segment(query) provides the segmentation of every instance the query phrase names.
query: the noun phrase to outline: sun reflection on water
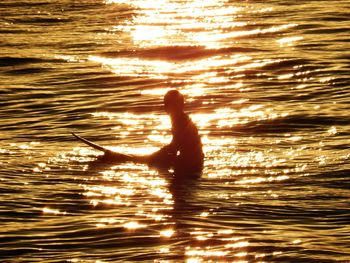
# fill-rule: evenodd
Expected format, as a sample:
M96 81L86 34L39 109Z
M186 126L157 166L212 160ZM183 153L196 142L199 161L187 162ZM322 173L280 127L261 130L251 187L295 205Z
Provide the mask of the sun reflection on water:
M113 57L91 56L88 58L92 61L97 62L108 68L113 72L119 75L128 76L135 76L139 77L143 75L149 78L163 79L167 79L171 76L178 75L189 74L187 81L199 80L211 83L217 83L219 79L221 83L231 82L228 76L218 78L216 73L210 73L211 70L220 67L229 68L239 63L247 62L253 58L246 55L236 54L227 57L217 56L211 58L199 59L194 63L191 61L177 61L175 62L157 59L147 59L123 57ZM236 70L237 72L245 70L246 68L257 67L261 67L270 63L275 63L277 60L269 60L264 62L249 64L245 66L240 65ZM206 71L208 73L202 73Z
M268 171L268 176L260 177L256 177L242 178L237 181L238 184L248 184L288 180L288 175L294 168L288 167L286 158L278 157L280 156L268 149L262 150L239 150L242 139L238 137L227 136L215 137L211 136L211 130L234 129L243 125L284 118L289 114L286 112L278 113L263 105L246 105L241 103L249 102L243 99L231 102L239 107L232 108L228 107L216 109L212 112L191 114L191 117L199 128L202 138L206 155L210 157L205 161L208 166L216 167L215 171L208 174L209 177L230 177L248 172L252 175L258 175L263 170ZM134 148L119 146L113 149L123 152L130 150L134 153L149 153L156 149L160 146L170 142L171 138L170 133L170 124L168 116L164 115L151 114L115 113L99 112L92 116L99 118L107 118L119 129L132 123L135 124L129 129L136 130L143 126L144 132L144 148ZM275 143L278 144L288 141L291 143L300 141L303 137L297 136L286 137L287 135ZM297 156L298 150L286 150L287 156ZM146 123L152 123L152 127L148 132L144 129L149 125ZM273 167L283 167L285 169L274 172ZM250 138L251 143L259 138ZM216 153L220 152L219 158ZM117 131L115 136L119 137Z
M248 241L239 241L245 238L244 237L227 239L228 238L221 238L213 234L207 234L206 238L202 234L204 233L198 232L199 236L197 236L197 240L203 242L208 242L208 245L204 246L192 246L186 247L185 255L187 258L187 262L217 261L225 261L228 259L233 262L239 262L235 258L243 258L247 256L249 252L243 251L248 248L249 248L250 244ZM222 247L210 245L209 239L214 239L212 238L220 240L224 242L229 242ZM193 233L194 235L197 233ZM234 261L231 260L235 259Z
M228 46L232 43L232 39L254 35L258 35L282 31L295 26L295 24L291 24L267 27L263 28L249 28L250 22L238 20L243 14L266 13L274 12L272 7L263 7L259 9L251 9L249 5L238 5L234 6L226 4L229 0L209 0L197 2L193 1L177 2L167 0L161 1L147 1L141 0L137 1L133 1L131 5L137 10L132 22L118 25L117 25L110 31L121 32L128 32L132 38L135 45L142 47L192 45L204 45L213 48ZM108 0L105 4L125 4L125 2L117 0ZM290 42L295 39L291 39L284 42Z
M133 23L115 26L113 30L118 31L129 32L135 44L142 47L160 45L183 45L184 41L191 44L191 35L197 35L210 29L223 31L228 28L233 28L239 26L244 26L245 22L239 22L235 20L236 14L242 10L242 7L235 7L224 5L226 1L210 0L198 2L194 1L181 2L167 1L133 1L132 5L140 10L134 18ZM121 3L117 0L106 1L106 4Z
M289 62L281 57L258 59L254 53L240 48L241 41L251 38L278 34L279 39L272 42L285 49L304 39L298 36L289 36L286 32L298 25L292 23L283 25L257 24L241 17L259 12L269 15L273 8L252 9L247 5L238 4L234 7L225 4L229 0L191 1L182 2L162 0L156 1L133 0L131 4L117 0L105 0L106 5L119 4L132 5L133 16L126 22L121 22L110 29L110 33L123 37L123 41L130 42L136 50L123 50L90 56L89 60L98 63L116 75L130 79L135 78L160 81L160 85L141 86L138 92L145 98L160 102L167 90L177 87L185 96L190 105L191 117L199 129L206 157L203 175L204 180L219 182L222 187L231 186L238 190L234 192L206 193L220 202L230 199L237 199L236 205L241 207L254 191L273 201L278 201L279 193L269 189L267 185L284 183L292 178L294 173L302 171L306 167L291 162L303 155L307 150L293 146L305 138L299 135L275 132L274 139L265 142L254 130L266 124L285 119L291 112L282 107L254 101L254 95L250 95L254 78L268 75L265 69ZM214 261L250 262L254 259L261 260L278 252L257 253L251 252L257 245L251 238L235 229L211 229L211 223L180 229L186 218L182 213L193 213L193 218L202 222L211 222L216 213L205 207L199 211L186 207L186 196L175 192L169 179L169 175L140 164L124 163L104 168L82 184L84 195L94 209L107 208L124 213L96 220L95 225L98 229L116 226L127 234L150 232L150 236L158 238L163 242L182 242L183 236L190 236L182 250L186 262L205 262ZM169 117L158 110L151 113L147 111L138 113L126 112L95 112L92 117L110 123L117 142L107 141L109 149L125 153L148 154L171 141ZM297 65L292 70L280 71L273 80L290 81L297 78L299 83L310 77L312 72ZM80 147L75 149L75 154L70 160L85 158L95 152ZM172 252L173 247L163 246L158 253L166 255ZM330 136L337 134L337 127L332 127L326 132ZM212 95L227 93L236 95L216 97ZM321 155L317 161L324 163L328 162ZM300 90L308 87L301 84L294 87ZM261 191L259 187L267 188Z
M212 126L214 126L219 129L228 127L233 128L241 124L246 124L250 122L254 122L278 119L288 116L288 112L280 113L274 112L272 108L268 108L262 105L251 105L237 109L228 107L215 109L214 112L208 113L197 113L191 114L191 118L201 130L205 130ZM149 114L116 113L103 112L93 113L93 117L107 117L114 122L117 127L120 125L128 126L130 131L138 129L137 124L142 127L147 127L147 124L152 123L153 127L152 132L157 134L149 135L151 136L164 135L164 132L169 130L170 126L170 122L169 117L165 115ZM243 99L238 101L233 101L232 104L239 104L247 101ZM130 127L128 123L134 123L133 127Z
M61 215L66 215L66 212L65 211L63 212L58 209L48 208L50 207L44 207L42 210L43 214Z

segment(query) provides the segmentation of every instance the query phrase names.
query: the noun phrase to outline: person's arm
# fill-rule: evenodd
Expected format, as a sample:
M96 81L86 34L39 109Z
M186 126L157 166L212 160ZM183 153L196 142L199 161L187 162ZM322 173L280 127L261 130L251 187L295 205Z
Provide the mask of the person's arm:
M160 149L151 155L154 157L151 159L162 159L167 157L171 155L176 155L178 148L176 141L176 139L175 141L173 136L172 142L171 140L170 144L164 146Z
M171 143L161 148L160 151L162 151L169 154L176 154L176 152L177 152L179 148L176 135L174 134Z
M155 165L159 165L160 164L166 166L170 164L173 160L176 155L180 145L179 140L181 135L181 131L178 130L173 127L172 132L172 140L169 144L164 146L159 150L150 155L150 163Z

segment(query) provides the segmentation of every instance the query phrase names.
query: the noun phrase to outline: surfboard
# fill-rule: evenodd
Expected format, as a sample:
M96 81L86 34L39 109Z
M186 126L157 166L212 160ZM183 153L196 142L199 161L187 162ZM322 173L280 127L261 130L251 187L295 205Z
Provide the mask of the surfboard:
M72 135L79 140L91 147L95 149L100 151L105 152L109 151L108 149L104 147L90 141L72 132Z
M104 154L101 159L107 161L117 162L134 161L132 162L146 163L150 160L148 156L142 156L125 154L116 152L109 149L103 146L97 144L74 133L72 131L72 135L77 139L87 145L98 151L102 151Z
M103 146L97 144L76 134L72 132L73 136L80 141L96 150L101 151L104 153L102 156L98 157L98 159L104 162L114 162L112 163L129 162L142 163L150 166L155 167L162 169L167 169L172 166L171 163L172 162L169 158L165 152L165 154L159 151L150 155L136 155L119 153L111 150ZM186 170L186 167L179 166L182 170L176 169L176 165L174 168L176 173L176 170L179 170L181 172L177 172L177 176L180 177L183 175L186 175L186 177L198 177L201 173L203 167L195 167L195 169L191 168Z

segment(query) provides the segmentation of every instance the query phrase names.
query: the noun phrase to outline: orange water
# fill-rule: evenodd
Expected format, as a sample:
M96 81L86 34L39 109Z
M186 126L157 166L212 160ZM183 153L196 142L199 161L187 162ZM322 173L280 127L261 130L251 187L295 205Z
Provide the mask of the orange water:
M0 258L5 262L111 262L122 261L209 262L345 262L350 259L349 158L350 125L348 96L349 90L349 39L348 1L218 1L116 1L6 1L0 3L1 46L0 63L1 98L0 103L0 194L1 243ZM203 176L197 180L176 182L171 180L171 173L132 163L110 164L95 162L98 153L75 140L71 135L72 131L120 152L147 154L170 142L170 121L163 111L162 98L166 91L177 87L187 98L186 110L200 130L206 156Z

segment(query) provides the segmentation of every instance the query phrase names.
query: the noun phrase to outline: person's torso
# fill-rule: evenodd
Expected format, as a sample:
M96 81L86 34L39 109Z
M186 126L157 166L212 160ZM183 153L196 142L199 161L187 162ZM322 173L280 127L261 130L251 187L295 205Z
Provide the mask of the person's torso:
M175 139L177 143L179 148L180 156L184 158L189 158L193 160L193 161L198 160L203 160L204 155L203 155L201 139L199 135L197 127L194 124L187 114L183 114L172 120L172 132Z

